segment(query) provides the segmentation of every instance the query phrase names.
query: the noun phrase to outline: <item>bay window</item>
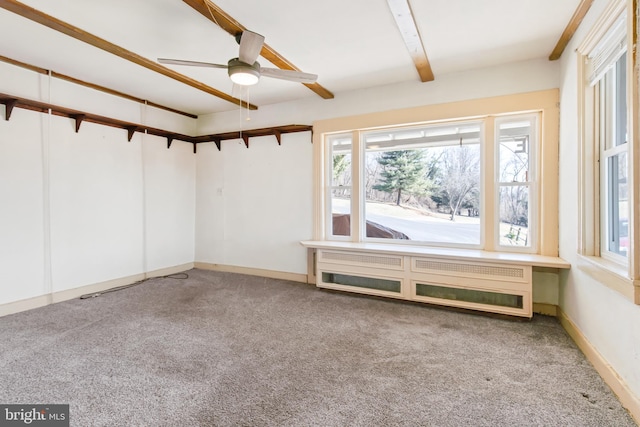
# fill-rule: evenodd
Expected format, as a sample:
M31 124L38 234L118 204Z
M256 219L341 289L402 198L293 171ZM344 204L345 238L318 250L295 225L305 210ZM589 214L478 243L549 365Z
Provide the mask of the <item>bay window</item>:
M324 228L323 239L441 247L484 249L535 253L538 249L539 181L536 161L540 148L538 134L541 112L517 112L406 125L353 129L348 132L324 134L324 180L323 184Z

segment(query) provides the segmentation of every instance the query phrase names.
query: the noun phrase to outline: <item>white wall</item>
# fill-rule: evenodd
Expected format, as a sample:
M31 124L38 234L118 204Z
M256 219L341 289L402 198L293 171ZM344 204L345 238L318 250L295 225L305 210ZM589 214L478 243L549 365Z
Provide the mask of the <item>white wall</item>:
M162 138L147 135L142 137L145 199L146 271L152 271L176 265L180 265L194 262L195 256L196 158L192 144L176 141L167 150L167 140Z
M280 148L273 137L252 139L248 150L241 140L223 141L220 153L213 143L198 147L197 190L196 261L303 274L307 272L306 251L298 242L312 237L314 212L312 204L313 180L313 159L309 133L283 135L283 143ZM557 88L559 84L559 64L545 60L535 60L436 77L434 82L422 83L418 81L353 92L336 94L335 100L324 100L316 96L295 102L264 106L250 113L251 122L240 122L238 111L201 116L198 122L198 134L204 134L238 130L240 124L247 129L290 124L310 124L316 120L432 104ZM555 303L553 289L544 295L543 302Z
M313 196L312 149L310 132L282 135L282 146L278 145L274 136L250 138L250 149L246 148L243 141L222 141L222 148L219 152L214 144L203 144L198 147L197 174L197 213L196 262L237 266L301 274L306 274L306 252L298 242L312 238L313 226L312 203Z
M115 278L130 276L142 272L142 237L143 225L142 204L141 155L139 143L129 143L123 130L87 123L83 124L78 134L74 133L72 120L53 117L51 125L50 166L49 184L50 188L51 256L52 282L54 291L66 290ZM14 114L25 114L22 110Z
M640 325L640 308L627 299L581 271L577 266L577 242L578 236L577 223L578 201L578 131L577 56L575 51L608 2L604 0L596 0L561 59L561 106L559 198L560 226L560 256L573 264L571 270L563 274L561 282L560 304L562 309L596 349L622 378L635 396L640 396Z
M136 133L129 143L126 130L83 122L78 134L71 119L15 108L9 121L4 120L4 107L0 107L2 115L0 122L0 292L0 305L194 262L196 158L190 144L176 140L168 151L165 139ZM54 79L1 62L0 92L42 101L119 119L156 126L161 122L164 129L190 134L195 131L195 120Z
M34 114L15 114L11 122L4 121L4 106L0 110L0 291L0 303L28 298L43 293L44 281L44 236L42 154L42 121L45 116Z

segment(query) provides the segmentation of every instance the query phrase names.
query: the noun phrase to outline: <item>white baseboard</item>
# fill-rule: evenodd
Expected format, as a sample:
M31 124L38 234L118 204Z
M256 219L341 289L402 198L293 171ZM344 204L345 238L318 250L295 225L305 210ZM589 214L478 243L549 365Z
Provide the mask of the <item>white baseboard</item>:
M194 268L196 265L192 262L187 263L171 267L160 269L154 270L146 273L145 278L149 278L160 277L174 274L181 273Z
M187 263L180 265L166 268L124 277L103 282L87 285L72 289L62 291L58 291L51 294L44 295L0 305L0 317L3 316L41 307L51 304L77 298L83 295L105 291L116 287L128 285L147 278L159 277L186 271L194 268L194 263Z
M50 304L53 302L52 295L46 294L48 295L43 295L0 305L0 317L36 308L45 306Z
M636 422L640 424L640 401L629 388L626 383L588 340L580 330L566 314L559 308L559 319L561 324L606 383L617 396L621 403L629 412Z
M236 266L210 263L196 262L195 264L195 268L214 271L227 272L250 275L254 276L258 276L276 279L307 283L308 279L307 274L302 274L270 270Z

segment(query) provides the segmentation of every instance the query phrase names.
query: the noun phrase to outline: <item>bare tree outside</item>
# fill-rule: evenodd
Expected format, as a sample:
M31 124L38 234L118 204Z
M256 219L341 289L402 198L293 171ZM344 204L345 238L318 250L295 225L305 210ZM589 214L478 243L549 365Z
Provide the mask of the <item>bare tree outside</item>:
M480 167L479 148L477 145L460 145L449 148L443 152L442 158L440 164L441 171L438 184L444 199L448 205L450 210L450 220L455 221L456 215L459 215L460 208L466 204L470 206L478 206L479 202Z

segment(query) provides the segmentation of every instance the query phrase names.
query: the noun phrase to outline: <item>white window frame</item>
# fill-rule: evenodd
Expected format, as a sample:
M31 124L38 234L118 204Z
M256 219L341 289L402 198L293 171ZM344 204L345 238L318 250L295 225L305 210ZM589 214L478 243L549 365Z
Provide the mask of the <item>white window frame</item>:
M333 157L331 141L338 137L349 136L349 132L328 133L323 135L322 143L326 160L322 166L324 171L324 200L322 204L324 208L324 232L321 240L349 241L359 243L375 243L434 247L479 249L506 252L539 253L540 234L538 225L541 212L539 201L540 186L539 182L538 159L541 144L540 140L541 112L522 111L481 117L463 117L442 121L416 123L388 126L390 130L406 127L408 129L417 125L424 126L452 123L463 125L476 122L481 128L480 149L480 183L481 199L480 204L482 211L480 227L480 240L478 244L457 244L453 243L410 241L394 239L381 239L366 237L365 198L361 190L364 185L364 168L366 149L363 134L373 130L378 131L387 127L363 128L351 131L352 145L351 157L352 161L351 210L351 236L334 236L332 228L332 161ZM501 123L524 121L532 121L531 138L529 142L529 178L527 182L517 183L529 187L529 232L531 239L529 246L509 246L500 244L499 211L499 191L501 187L496 164L499 160L499 127Z
M538 156L540 144L539 136L540 114L517 114L496 118L495 123L495 189L495 224L496 234L495 238L496 246L500 251L517 252L536 253L538 249L538 227L540 212L539 207L539 195L540 189L539 185ZM531 121L532 125L531 137L529 143L529 163L528 180L525 182L520 182L509 184L500 180L499 172L500 160L500 137L499 130L502 123L515 122L525 120ZM529 246L520 247L514 246L508 246L500 244L500 189L504 186L514 186L516 185L528 187L529 191L528 222L529 235L532 236Z
M325 224L325 231L329 240L336 240L351 241L353 237L354 231L353 221L351 221L350 236L333 235L333 229L332 212L333 208L332 203L333 199L332 194L334 187L332 182L333 172L333 146L332 141L341 138L351 138L351 144L352 148L350 169L351 167L351 185L348 186L350 193L350 215L353 215L354 197L354 184L356 180L354 178L354 158L353 147L358 141L353 139L355 135L349 132L327 135L327 141L325 145L326 154L325 171L325 175L327 178L327 182L325 186L326 190L324 197L326 209L324 214Z
M314 226L312 243L375 252L404 250L413 253L428 253L435 256L476 256L487 257L516 256L520 259L533 259L540 254L550 260L558 257L558 215L559 89L549 89L536 91L442 103L319 120L313 123L314 164ZM494 210L495 200L494 188L495 180L495 144L487 143L494 140L495 120L500 117L517 113L522 114L539 114L537 160L538 178L538 189L536 213L538 219L536 253L514 253L510 255L495 245L496 228L492 216L482 215L481 220L485 235L482 249L461 249L420 245L401 245L363 241L354 233L350 241L332 241L327 238L326 216L329 212L326 201L327 165L326 136L350 132L358 136L360 131L398 126L398 124L442 123L457 120L485 120L484 135L484 149L481 154L483 163L486 170L482 177L481 188L483 196L482 205ZM359 191L354 187L354 194ZM359 161L357 156L353 161Z
M365 228L366 220L366 197L362 197L364 193L357 196L362 199L359 205L362 216L362 221L360 221L360 234L362 242L387 243L401 245L414 245L436 247L466 248L481 249L485 241L484 232L484 228L481 221L479 240L478 244L461 244L432 241L423 241L388 239L367 237ZM483 159L484 148L487 143L485 140L485 129L484 122L486 118L477 118L471 119L465 118L461 118L450 121L430 123L421 123L419 127L427 127L431 125L440 125L455 124L459 126L467 126L471 124L478 124L480 128L480 156L481 160L480 171L480 190L481 194L480 207L482 209L483 203L484 181L483 177L485 165ZM359 147L359 156L360 164L365 165L366 147L366 143L362 137ZM390 127L390 131L400 128L407 130L417 126L412 125L402 125ZM360 173L361 184L365 182L365 168L362 167ZM359 132L362 136L371 131L370 129ZM376 132L381 129L375 129Z
M629 241L627 257L604 251L604 224L603 211L607 195L605 182L599 177L606 172L600 142L603 131L600 126L599 110L600 96L597 87L601 83L594 85L611 64L611 56L616 61L620 51L611 50L609 59L601 60L600 68L589 65L589 58L610 40L616 39L612 35L622 16L626 16L626 22L622 28L626 32L626 46L633 46L633 31L637 13L632 0L612 0L576 51L578 64L577 70L579 121L579 211L578 242L579 268L603 284L619 292L636 303L640 304L640 276L637 246L640 241L638 234L639 225L637 201L637 191L640 175L640 151L635 137L638 133L638 83L632 78L637 58L635 49L627 49L626 87L627 107L627 147L614 148L612 152L627 151L628 200L629 211L628 237Z
M611 186L609 166L609 160L621 154L626 154L628 159L629 140L616 146L615 141L619 138L618 118L615 114L619 94L615 84L618 76L614 74L618 67L614 66L609 69L593 88L600 93L597 102L599 107L596 119L599 123L598 142L600 187L599 188L600 221L599 236L599 253L602 258L626 267L629 261L627 257L618 254L608 249L608 245L610 241L609 230L611 226L620 226L611 224L610 218L615 207L609 204ZM609 93L609 98L602 95L603 92ZM628 208L625 217L631 214ZM624 132L626 137L627 131L625 127ZM622 96L627 97L626 91ZM615 75L614 80L610 77ZM625 115L628 113L625 108ZM627 162L627 173L628 171L628 161Z

